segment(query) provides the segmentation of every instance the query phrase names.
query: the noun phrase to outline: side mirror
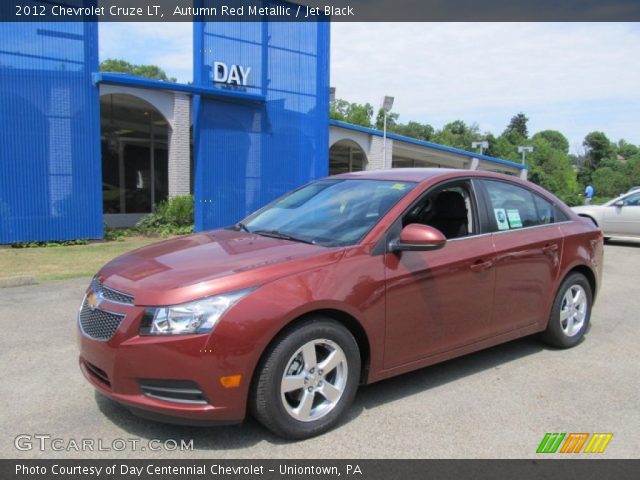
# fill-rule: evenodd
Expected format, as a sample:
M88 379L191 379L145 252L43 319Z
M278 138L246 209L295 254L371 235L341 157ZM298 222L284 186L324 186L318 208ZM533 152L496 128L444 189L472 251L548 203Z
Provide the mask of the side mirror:
M446 243L446 237L438 230L432 227L420 224L410 224L403 228L398 239L390 242L389 247L389 251L393 252L398 251L427 251L441 249Z
M622 200L620 200L614 203L615 208L616 207L623 207L624 205L624 201Z

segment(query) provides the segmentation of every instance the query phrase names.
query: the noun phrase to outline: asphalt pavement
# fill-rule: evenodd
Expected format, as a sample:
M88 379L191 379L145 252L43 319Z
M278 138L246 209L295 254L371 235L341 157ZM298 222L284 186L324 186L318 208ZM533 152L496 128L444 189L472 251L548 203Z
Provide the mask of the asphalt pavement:
M610 432L614 434L602 458L638 458L640 442L640 317L640 242L613 242L605 247L604 281L592 315L591 327L583 343L570 350L556 350L544 346L533 336L361 388L345 420L338 428L322 436L300 442L288 442L275 437L251 419L239 426L202 428L166 425L138 418L124 408L94 393L78 369L75 315L89 278L50 282L39 285L0 288L0 361L3 369L0 384L0 458L259 458L537 458L536 449L546 432ZM166 445L171 450L182 442L193 445L193 451L151 450ZM77 451L84 439L94 443L94 451Z

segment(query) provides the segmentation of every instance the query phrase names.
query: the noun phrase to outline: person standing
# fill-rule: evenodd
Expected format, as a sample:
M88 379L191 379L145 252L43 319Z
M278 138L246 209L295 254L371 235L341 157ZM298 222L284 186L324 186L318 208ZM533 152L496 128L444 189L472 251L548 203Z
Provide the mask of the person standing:
M585 203L586 205L590 205L594 196L595 192L594 187L590 184L588 184L585 189L584 195L585 197Z

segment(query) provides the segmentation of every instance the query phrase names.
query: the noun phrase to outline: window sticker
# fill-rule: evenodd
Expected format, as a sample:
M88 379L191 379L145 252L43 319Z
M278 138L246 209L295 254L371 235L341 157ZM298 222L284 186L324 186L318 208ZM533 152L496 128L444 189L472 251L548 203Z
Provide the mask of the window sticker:
M396 183L391 186L391 189L402 190L404 190L406 186L406 184L400 183Z
M507 209L506 212L508 221L511 228L522 228L523 226L519 212L519 210L515 209Z
M509 223L506 216L505 209L501 208L494 208L494 214L496 219L497 225L499 230L508 230L509 228Z

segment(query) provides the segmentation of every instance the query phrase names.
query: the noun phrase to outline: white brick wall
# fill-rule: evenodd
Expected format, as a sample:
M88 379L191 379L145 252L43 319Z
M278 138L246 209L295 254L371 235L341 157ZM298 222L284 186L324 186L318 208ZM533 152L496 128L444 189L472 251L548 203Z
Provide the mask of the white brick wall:
M191 100L189 96L181 93L174 93L173 124L173 128L170 133L168 167L169 198L182 195L188 195L190 191L190 130L191 114L190 110Z
M393 140L388 138L386 141L386 163L384 160L383 138L378 136L372 135L369 151L366 153L368 162L366 169L369 170L387 169L391 168L392 164Z

